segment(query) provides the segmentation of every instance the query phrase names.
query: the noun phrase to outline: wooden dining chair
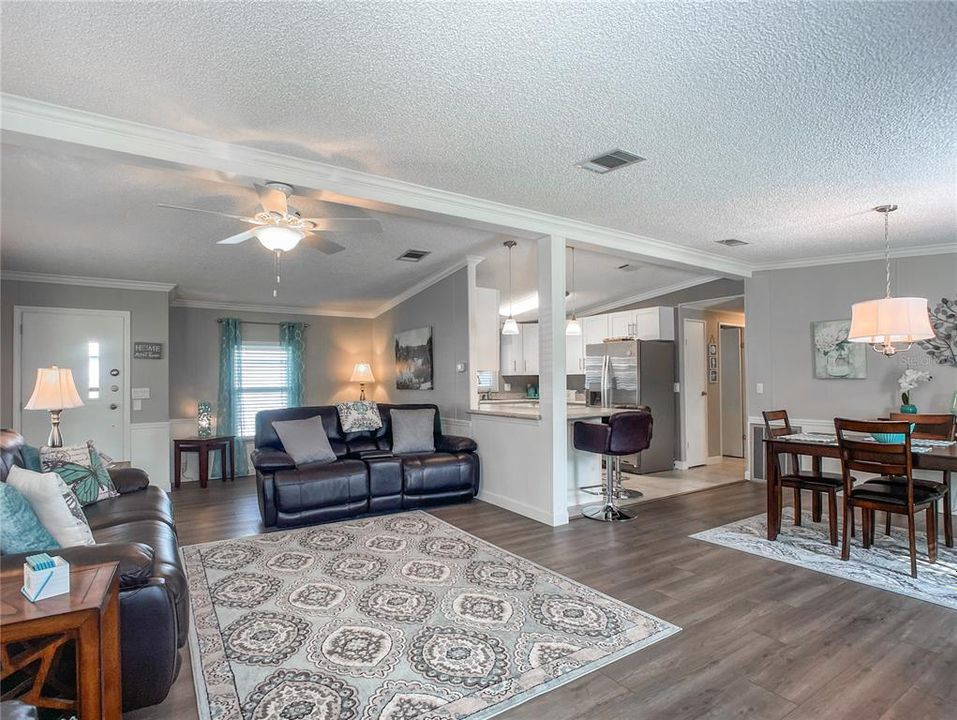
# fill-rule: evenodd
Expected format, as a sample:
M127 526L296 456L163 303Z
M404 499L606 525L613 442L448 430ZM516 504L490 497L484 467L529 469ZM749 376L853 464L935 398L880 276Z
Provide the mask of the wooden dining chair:
M933 564L937 559L936 504L944 495L943 487L927 488L917 485L913 480L910 425L908 421L867 421L836 418L834 422L841 456L844 496L844 527L842 549L842 560L849 560L849 523L854 507L862 509L862 540L864 548L870 548L874 540L875 510L906 515L908 520L908 537L912 578L917 576L915 516L918 512L926 511L928 558ZM881 476L900 478L900 483L889 483L879 478L856 485L852 472L871 473ZM902 443L877 443L870 437L870 433L886 433L899 434L904 438Z
M910 436L915 439L950 441L954 440L957 432L957 416L950 414L918 414L890 413L890 420L910 422L915 425ZM935 489L942 485L945 489L943 504L943 518L945 545L950 548L954 547L951 482L951 472L945 469L942 473L942 482L918 478L914 479L915 485ZM889 535L891 531L891 513L885 515L885 534ZM901 484L901 478L881 478L886 482Z
M779 488L788 487L793 489L794 497L794 526L800 526L802 522L802 509L801 492L806 489L812 493L812 520L820 523L822 515L822 493L826 493L828 500L828 514L831 545L838 545L837 506L836 493L843 488L843 479L841 474L821 472L821 458L812 457L812 470L801 470L799 455L793 453L789 455L790 466L787 472L781 466L780 455L777 459L778 464L777 471ZM766 434L771 438L794 434L786 410L763 411ZM778 520L779 526L783 509L779 498L778 504Z

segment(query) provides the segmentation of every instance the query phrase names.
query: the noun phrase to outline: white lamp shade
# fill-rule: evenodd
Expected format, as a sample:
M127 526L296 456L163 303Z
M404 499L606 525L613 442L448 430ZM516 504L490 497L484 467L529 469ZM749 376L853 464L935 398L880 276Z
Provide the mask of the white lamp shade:
M582 330L580 322L576 318L572 318L567 321L566 328L566 335L571 336L579 336L582 334Z
M502 335L518 335L520 332L517 322L512 317L508 317L505 321L502 328Z
M48 410L58 410L79 407L84 405L78 392L74 381L71 369L54 366L47 368L38 368L35 386L33 392L23 409Z
M253 233L264 247L273 252L278 251L286 252L293 249L305 236L301 230L284 226L272 225L267 225L254 229Z
M376 382L370 364L361 362L355 364L350 381L353 382L358 382L367 383Z
M909 343L934 337L934 332L929 322L927 299L923 298L907 297L889 297L883 299L861 302L853 305L851 323L848 340L854 342L877 344L888 343Z

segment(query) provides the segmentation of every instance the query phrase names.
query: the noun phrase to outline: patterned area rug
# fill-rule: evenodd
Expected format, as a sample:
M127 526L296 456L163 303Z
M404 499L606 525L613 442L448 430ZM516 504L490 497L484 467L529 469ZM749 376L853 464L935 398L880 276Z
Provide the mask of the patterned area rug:
M193 611L191 646L200 716L216 720L484 720L677 632L679 628L507 552L423 512L411 512L184 547Z
M786 506L781 530L776 541L767 540L767 515L762 514L692 535L693 538L791 564L952 608L957 610L957 550L945 547L941 537L938 546L938 560L935 564L928 563L925 537L918 533L918 579L910 577L910 564L906 530L893 526L890 537L883 534L882 514L878 514L881 521L872 548L865 550L860 543L860 523L858 523L858 537L851 540L850 558L846 563L840 559L841 548L829 545L827 523L813 523L810 513L802 513L802 527L792 525L793 510Z

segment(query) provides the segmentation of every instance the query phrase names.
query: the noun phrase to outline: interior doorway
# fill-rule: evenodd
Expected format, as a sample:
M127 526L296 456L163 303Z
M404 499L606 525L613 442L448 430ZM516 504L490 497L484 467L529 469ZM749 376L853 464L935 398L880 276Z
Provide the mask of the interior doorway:
M746 443L745 404L744 393L744 329L739 326L721 324L719 328L719 352L720 364L718 388L720 396L721 455L725 457L744 458Z

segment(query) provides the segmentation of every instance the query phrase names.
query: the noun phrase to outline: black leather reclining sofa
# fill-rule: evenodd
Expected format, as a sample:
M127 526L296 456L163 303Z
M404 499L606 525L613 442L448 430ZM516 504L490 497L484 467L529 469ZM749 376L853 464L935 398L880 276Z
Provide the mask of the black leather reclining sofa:
M256 470L258 496L264 526L284 527L324 522L369 513L382 513L472 500L479 490L480 465L475 442L468 438L443 435L438 407L428 404L400 405L378 404L383 427L374 431L343 433L336 406L302 407L258 412L256 419L255 450L251 457ZM320 415L331 446L337 457L334 462L297 465L286 452L272 422L311 418ZM391 409L435 409L434 426L435 453L392 455Z
M49 550L76 567L111 562L118 562L120 619L122 702L124 712L161 702L166 696L180 669L180 649L187 643L189 610L188 585L178 552L178 543L171 501L166 491L150 484L145 472L134 467L108 471L120 496L102 500L82 508L97 544ZM11 430L1 430L0 435L0 481L5 481L12 465L24 466L22 453L23 437ZM0 565L4 572L21 569L27 553L2 555Z

